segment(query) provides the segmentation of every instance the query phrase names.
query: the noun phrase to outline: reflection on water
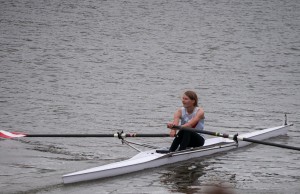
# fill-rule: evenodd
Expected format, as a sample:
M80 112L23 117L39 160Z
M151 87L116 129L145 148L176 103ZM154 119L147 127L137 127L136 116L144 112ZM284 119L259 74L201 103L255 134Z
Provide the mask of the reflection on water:
M174 192L196 193L198 193L201 188L199 187L200 177L204 175L205 173L205 168L208 164L204 165L201 161L192 161L187 162L184 162L176 165L172 165L172 166L166 168L166 171L162 172L161 181L163 184L171 186L171 191Z
M205 193L208 194L232 194L234 193L232 189L230 188L228 188L220 186L212 186L212 187L206 190Z
M166 167L165 171L161 172L160 181L169 188L172 193L175 192L190 194L202 193L209 194L230 194L234 193L233 190L233 186L236 184L235 175L234 173L226 174L222 174L218 173L218 169L212 166L214 162L206 162L206 160L191 160L193 161L182 162ZM210 176L212 172L216 172L214 176Z

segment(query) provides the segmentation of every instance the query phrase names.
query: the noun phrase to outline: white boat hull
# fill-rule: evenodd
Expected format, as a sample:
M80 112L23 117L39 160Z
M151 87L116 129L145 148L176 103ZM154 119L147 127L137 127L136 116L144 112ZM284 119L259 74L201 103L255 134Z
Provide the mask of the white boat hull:
M65 184L92 180L120 175L143 170L160 166L174 163L187 160L194 158L201 158L201 157L218 153L230 150L237 148L237 145L233 140L218 137L216 138L207 139L203 147L165 154L160 153L156 153L156 150L150 150L141 152L130 159L118 162L97 167L69 174L63 176L63 181ZM239 135L239 137L249 138L257 140L262 140L277 136L286 134L288 129L289 125L282 125L284 126L275 127L257 131ZM238 147L242 147L250 144L249 142L239 141Z

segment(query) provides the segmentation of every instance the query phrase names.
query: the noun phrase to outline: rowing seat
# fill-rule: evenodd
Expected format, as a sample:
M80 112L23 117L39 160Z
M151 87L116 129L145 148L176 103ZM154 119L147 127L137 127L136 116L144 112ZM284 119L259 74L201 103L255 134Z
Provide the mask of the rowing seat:
M163 154L172 152L168 149L160 149L156 150L156 153L160 153ZM194 148L192 147L187 147L187 149L185 150L192 149ZM176 152L176 151L175 150L175 152Z
M160 150L156 150L156 153L167 154L165 153L170 153L169 149L158 149Z

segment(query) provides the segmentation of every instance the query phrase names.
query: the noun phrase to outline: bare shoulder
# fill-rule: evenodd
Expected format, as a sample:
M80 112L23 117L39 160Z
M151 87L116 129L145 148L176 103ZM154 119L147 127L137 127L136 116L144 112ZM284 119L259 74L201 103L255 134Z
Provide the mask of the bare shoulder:
M177 111L178 113L182 113L182 108L178 108Z
M176 116L179 117L182 115L182 109L180 108L178 108L175 113Z
M197 113L196 114L203 117L204 115L204 109L201 107L199 107Z
M198 111L200 111L204 112L204 109L202 107L198 107Z

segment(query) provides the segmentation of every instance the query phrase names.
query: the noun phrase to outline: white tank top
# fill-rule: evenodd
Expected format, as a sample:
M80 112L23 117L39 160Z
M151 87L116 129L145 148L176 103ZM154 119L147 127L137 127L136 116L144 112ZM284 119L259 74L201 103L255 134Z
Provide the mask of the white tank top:
M183 107L181 108L182 114L180 120L181 118L181 125L182 125L188 122L194 117L195 117L196 114L199 109L198 107L195 107L192 114L188 114L185 108ZM201 119L197 124L195 128L201 130L205 129L204 128L204 119Z

